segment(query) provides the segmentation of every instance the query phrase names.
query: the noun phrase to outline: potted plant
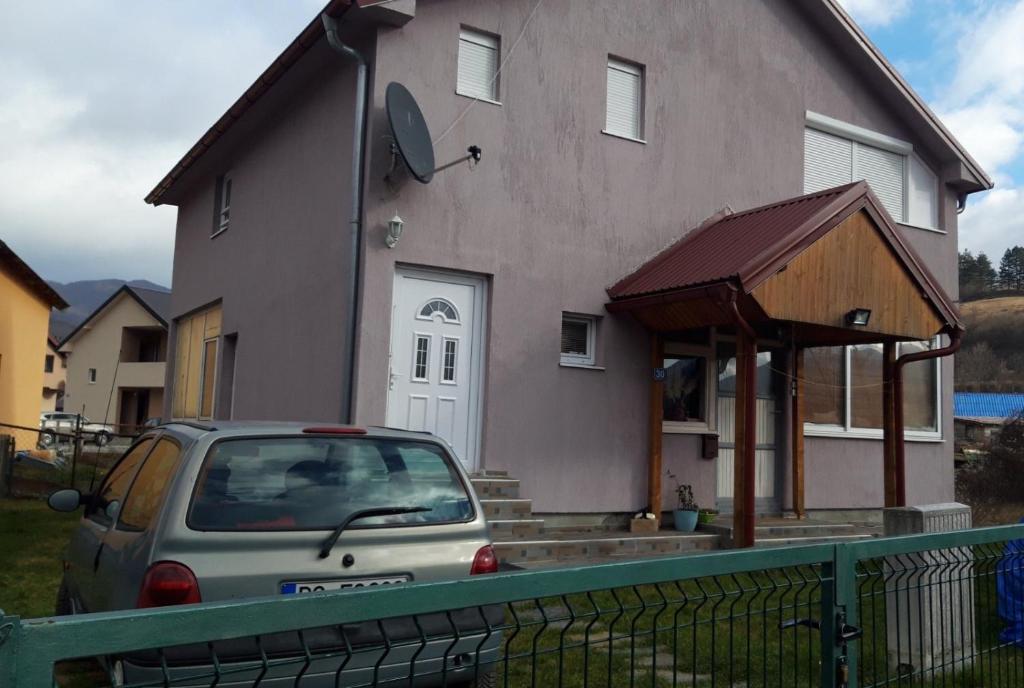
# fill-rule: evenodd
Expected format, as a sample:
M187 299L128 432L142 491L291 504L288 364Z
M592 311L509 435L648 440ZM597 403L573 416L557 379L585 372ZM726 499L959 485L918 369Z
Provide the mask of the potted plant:
M714 509L700 509L698 513L698 522L701 524L711 524L718 515L718 511Z
M678 501L677 507L673 512L674 526L677 531L688 532L693 532L696 528L698 517L699 508L693 497L692 485L686 484L680 484L674 475L670 472L667 473L676 483L676 493Z

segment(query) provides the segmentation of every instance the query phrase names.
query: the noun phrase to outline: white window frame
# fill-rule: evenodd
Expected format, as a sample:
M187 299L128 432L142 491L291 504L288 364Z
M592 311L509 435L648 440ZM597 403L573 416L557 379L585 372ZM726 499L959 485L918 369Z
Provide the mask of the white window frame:
M501 46L501 39L499 35L489 33L466 26L461 26L459 34L459 54L456 59L456 94L465 97L499 106L502 104L500 98ZM485 48L493 50L495 54L495 70L490 82L490 96L466 92L460 89L459 84L460 80L459 76L460 56L464 42L472 43Z
M433 337L430 333L420 332L413 332L412 363L410 371L409 381L417 383L429 383L430 379L431 355L433 347ZM417 376L418 343L421 339L425 339L427 343L426 352L426 358L424 367L426 376L422 377Z
M941 196L938 181L939 177L924 160L915 154L911 143L808 110L805 114L805 127L850 140L854 148L852 158L851 180L858 180L857 165L857 144L863 144L903 156L902 190L903 199L901 217L893 219L902 226L945 234L947 233L938 226L933 227L919 222L913 222L910 217L911 165L914 160L936 177L937 186L933 191L937 210L937 220L941 225Z
M851 345L844 345L844 425L804 423L804 435L814 437L826 437L856 439L883 439L883 430L879 428L858 428L852 426L851 353ZM936 380L935 398L936 430L904 430L906 441L929 442L940 442L945 441L943 433L942 378L942 357L934 360ZM941 346L941 339L937 337L931 341L933 350ZM899 345L896 353L899 355Z
M457 336L446 335L441 337L439 380L439 384L456 386L459 384L458 365L460 355L461 345L461 338ZM454 357L452 369L452 377L449 381L445 379L447 347L448 342L453 342L455 346Z
M561 341L561 329L566 321L572 322L583 323L587 325L587 351L585 355L560 353L560 365L570 367L596 368L596 345L597 317L572 313L563 312L560 322L560 343Z
M230 226L230 212L231 204L230 199L225 206L226 195L226 190L229 186L233 186L233 174L229 171L219 178L216 185L216 191L217 195L216 202L217 212L214 230L211 235L211 239L226 231Z
M217 404L219 359L221 350L220 336L205 338L202 344L202 354L200 358L200 370L198 390L199 396L197 400L196 417L199 420L212 420L215 413L215 408ZM211 342L215 343L213 371L211 373L213 377L213 387L211 391L211 400L210 415L202 416L203 391L205 387L206 379L206 369L207 345Z
M717 424L717 370L715 362L715 339L712 335L709 345L672 342L665 342L664 357L680 356L703 357L705 361L704 394L705 419L701 421L662 421L662 433L667 434L707 434L715 431Z
M605 126L602 130L603 134L643 144L647 142L645 138L646 129L645 124L646 100L646 69L644 65L619 58L608 54L606 66L606 97ZM607 73L612 69L632 75L637 77L639 82L639 97L637 117L638 129L636 135L610 130L608 126L608 116L609 96L607 84Z

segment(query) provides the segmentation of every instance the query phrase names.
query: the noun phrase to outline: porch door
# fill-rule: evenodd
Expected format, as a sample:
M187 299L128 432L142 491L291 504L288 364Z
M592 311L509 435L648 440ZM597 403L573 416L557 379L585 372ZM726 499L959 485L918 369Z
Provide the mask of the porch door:
M779 402L776 375L772 369L772 353L760 351L757 356L756 447L756 480L755 484L756 510L758 514L775 514L781 511L781 489L778 481L782 477L779 465L780 453L777 446L778 426L782 408ZM735 460L736 370L735 351L719 351L718 366L718 380L717 425L719 433L719 452L717 460L717 508L725 514L733 511Z
M482 280L456 274L402 269L396 272L394 285L387 404L387 425L391 427L430 432L446 440L469 470L477 469L480 419L484 285Z

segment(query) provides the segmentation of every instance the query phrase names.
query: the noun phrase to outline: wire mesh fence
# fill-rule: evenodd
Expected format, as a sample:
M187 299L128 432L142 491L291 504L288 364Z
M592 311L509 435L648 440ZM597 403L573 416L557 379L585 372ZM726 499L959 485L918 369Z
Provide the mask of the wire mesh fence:
M1024 582L1024 555L1021 540L1009 540L958 547L905 553L863 560L857 565L857 597L864 637L860 644L860 686L1020 687L1024 685Z

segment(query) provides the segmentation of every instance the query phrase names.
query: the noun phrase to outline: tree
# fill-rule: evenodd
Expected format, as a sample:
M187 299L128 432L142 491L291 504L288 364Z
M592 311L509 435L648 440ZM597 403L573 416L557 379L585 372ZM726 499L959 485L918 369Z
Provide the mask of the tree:
M1019 290L1024 290L1024 247L1019 246L1015 246L1006 250L1000 262L999 273L998 273L1000 284L1003 289Z
M982 291L986 294L992 291L997 287L998 277L997 273L988 256L984 252L980 252L976 258L976 264L975 268L977 279L982 287Z
M958 266L960 289L962 298L968 299L986 296L994 289L998 278L990 260L986 254L980 253L976 258L969 250L965 250L959 254Z

